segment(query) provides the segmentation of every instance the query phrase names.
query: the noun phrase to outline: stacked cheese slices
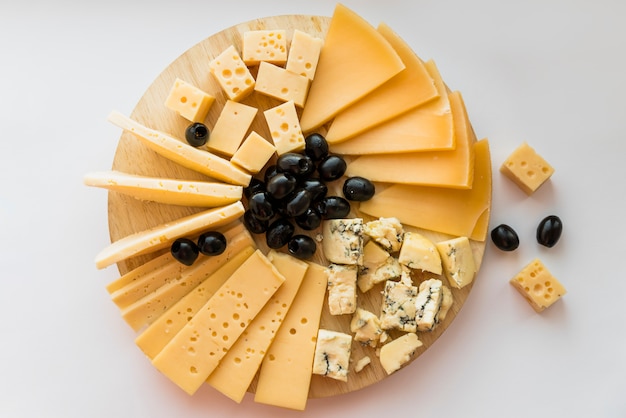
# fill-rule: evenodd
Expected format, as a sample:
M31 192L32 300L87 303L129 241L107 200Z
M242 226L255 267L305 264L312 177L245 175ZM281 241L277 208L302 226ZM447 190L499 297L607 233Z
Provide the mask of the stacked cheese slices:
M482 258L491 202L491 169L488 141L475 139L460 92L448 90L434 62L421 60L401 38L383 23L375 28L348 8L338 4L331 18L311 16L278 16L241 24L210 37L183 54L158 77L129 117L113 111L108 119L123 130L111 171L90 173L85 178L86 184L109 189L109 219L112 243L95 258L99 269L117 263L122 276L106 287L125 320L138 334L136 343L160 372L189 394L211 386L239 403L247 391L255 393L255 401L293 409L304 409L307 399L350 392L381 380L416 358L438 338L465 302ZM316 231L304 231L320 243L312 260L298 260L283 250L269 250L263 234L252 235L240 220L247 206L243 191L254 176L260 179L279 154L303 151L305 135L316 132L326 136L331 153L342 155L348 163L346 176L362 176L376 183L374 198L353 205L347 219L328 220ZM194 238L210 229L222 232L227 240L226 252L216 256L201 256L190 267L175 260L168 249L178 237ZM203 122L212 132L205 146L193 147L185 142L185 129L193 122ZM329 194L341 194L342 179L329 184ZM354 254L346 260L346 248Z

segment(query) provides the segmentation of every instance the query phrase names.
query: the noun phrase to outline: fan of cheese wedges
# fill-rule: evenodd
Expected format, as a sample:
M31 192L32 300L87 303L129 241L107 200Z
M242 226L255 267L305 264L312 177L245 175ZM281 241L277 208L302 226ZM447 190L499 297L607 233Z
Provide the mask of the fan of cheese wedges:
M229 48L241 50L244 33L259 30L284 30L290 40L298 31L323 40L318 64L303 106L296 108L303 133L320 132L326 136L332 153L341 154L348 162L347 176L362 176L376 182L376 194L369 202L353 203L350 216L371 220L383 217L399 218L407 231L417 231L436 243L455 237L469 237L477 271L480 266L488 227L491 199L491 167L488 141L475 139L460 92L447 89L433 61L424 62L384 23L375 28L351 10L338 3L332 17L294 15L265 18L235 26L210 37L183 54L162 73L142 97L130 118L114 111L108 119L123 130L111 171L91 173L84 177L87 185L109 189L109 222L112 243L95 258L98 269L117 263L121 277L106 287L125 320L138 334L136 343L160 371L191 395L206 382L239 403L247 391L255 393L255 401L293 409L304 409L308 398L331 396L356 390L384 379L388 375L376 359L378 349L352 341L349 378L344 382L311 373L317 334L321 328L350 334L350 315L330 315L327 304L328 261L319 249L311 261L298 260L284 252L268 249L262 236L251 236L240 219L245 210L241 192L255 174L231 162L229 157L187 145L182 137L189 121L163 105L175 79L185 80L215 97L204 122L212 129L229 99L210 69L210 61ZM223 232L229 243L222 256L201 257L190 267L175 261L168 248L177 237L194 237L210 229ZM261 113L284 103L281 99L253 91L235 101L260 110L248 129L271 141L272 135ZM472 288L471 283L461 288L452 287L453 305L445 320L430 332L418 333L421 343L408 362L431 346L456 316ZM376 313L380 312L382 284L358 296L358 306ZM366 356L373 360L358 374L353 367ZM249 64L252 76L257 76L262 63ZM434 275L416 272L414 278L418 282ZM340 193L340 181L329 192ZM390 332L392 339L404 334Z

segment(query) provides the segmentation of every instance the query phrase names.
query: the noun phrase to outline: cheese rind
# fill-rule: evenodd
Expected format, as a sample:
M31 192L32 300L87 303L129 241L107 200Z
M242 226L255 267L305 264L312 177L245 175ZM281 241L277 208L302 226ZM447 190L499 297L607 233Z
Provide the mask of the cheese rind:
M235 153L231 159L232 162L253 174L260 172L276 151L276 148L272 144L257 133L253 131L248 136L242 145Z
M284 64L287 59L287 39L285 30L280 29L278 30L254 30L243 32L243 39L242 58L245 64L249 66L257 65L262 62L266 62L276 64Z
M162 156L185 167L219 180L232 184L247 186L251 180L251 176L224 159L208 152L193 147L169 135L149 128L115 111L109 115L108 120L117 126L134 134L147 146Z
M214 295L159 353L152 361L153 365L188 394L193 394L217 366L228 350L251 323L254 318L281 285L285 279L258 249L233 274L217 291Z
M301 108L305 105L309 84L309 80L307 77L294 73L283 68L267 62L261 62L258 70L255 87L255 91L285 102L289 101L293 101L295 105Z
M566 294L566 290L562 284L555 278L540 260L537 257L528 264L514 277L510 280L510 284L524 297L535 311L539 313L550 306Z
M357 304L357 295L356 291L357 281L357 265L346 265L330 264L328 268L328 304L330 315L336 315L351 314L355 312Z
M329 377L340 381L347 382L352 339L351 335L340 332L324 329L320 329L318 333L313 364L313 374L316 374Z
M472 282L476 273L476 267L470 242L467 237L458 237L440 242L435 244L441 258L443 270L450 286L460 289Z
M225 49L222 53L209 62L209 68L210 72L216 79L230 100L238 101L242 100L250 94L254 90L255 81L249 70L241 58L235 47L232 45Z
M264 113L276 151L279 156L288 152L304 150L305 142L300 125L294 102L288 101L280 105L269 109L264 112Z
M165 106L179 114L179 115L192 122L202 122L206 117L211 106L215 100L215 97L205 92L189 83L178 78L176 79L165 102Z
M500 172L520 187L526 194L530 195L534 193L543 183L549 179L554 172L554 168L530 146L525 141L506 159L500 167Z
M387 374L391 374L399 369L410 360L417 349L423 345L415 333L407 333L383 346L380 351L380 362Z
M438 275L442 273L442 267L441 258L437 249L434 243L423 235L415 232L405 232L401 249L397 260L402 264L412 269L417 269L430 272Z
M254 119L259 109L231 100L227 100L216 122L206 145L208 150L230 157L234 154L240 146Z
M287 60L285 67L288 71L307 77L309 80L313 80L316 71L320 53L323 43L323 39L314 37L309 34L299 30L295 29L293 33L292 39Z

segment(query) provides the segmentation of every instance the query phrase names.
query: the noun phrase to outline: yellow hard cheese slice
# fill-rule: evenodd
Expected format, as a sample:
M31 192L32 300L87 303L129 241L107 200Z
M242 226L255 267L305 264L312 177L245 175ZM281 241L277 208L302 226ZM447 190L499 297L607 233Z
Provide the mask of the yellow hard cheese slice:
M415 186L396 184L376 193L372 199L361 203L360 211L376 217L397 217L402 223L425 229L460 236L466 236L473 240L484 241L486 235L491 199L491 164L488 140L484 139L474 144L475 160L475 169L473 187L466 190L436 187Z
M261 403L304 411L307 402L312 373L313 361L317 336L327 285L327 273L325 267L311 263L296 297L262 363L254 400Z
M269 347L273 340L275 335L292 304L308 268L308 264L287 254L270 251L268 258L281 274L285 277L285 281L224 357L217 368L207 379L207 383L236 402L241 402L249 386L258 370Z
M455 127L456 145L455 150L393 154L384 154L366 155L359 157L350 163L346 171L346 176L359 176L367 178L373 181L467 189L472 185L474 158L473 146L474 138L469 127L460 93L456 92L449 95ZM357 139L353 139L346 142L346 144Z
M331 144L331 149L334 153L355 155L444 150L452 150L456 147L455 129L457 124L455 120L452 100L458 100L458 98L449 98L446 87L434 62L429 60L425 66L433 80L437 90L438 97L431 101L374 127L338 144ZM384 101L380 102L389 107L393 102ZM332 122L331 129L339 118ZM369 119L374 117L368 114ZM350 119L351 123L355 119ZM357 126L362 123L358 122Z
M170 308L147 328L134 341L149 358L154 358L199 310L240 266L256 251L252 246L248 246L229 260L186 295Z
M188 181L141 176L113 170L104 172L92 172L84 176L84 183L89 186L99 187L118 192L143 200L175 205L198 207L210 207L223 206L241 199L243 190L242 186L214 182Z
M404 69L404 64L389 42L366 21L344 5L338 4L335 8L321 52L317 68L300 121L303 131L310 131L329 121L337 114L381 85Z
M329 128L326 138L329 143L338 143L358 134L367 131L373 127L421 105L439 96L438 89L422 61L404 41L390 28L384 24L380 24L378 30L392 46L396 51L406 66L400 73L378 88L336 116Z
M251 176L224 159L206 151L197 149L171 136L145 126L115 111L109 115L108 120L117 126L134 134L147 146L162 156L190 169L222 181L233 184L245 186L249 184Z
M154 366L186 392L193 395L196 391L217 366L222 358L244 331L271 297L282 284L285 279L263 254L258 250L247 259L189 322L175 336L152 361Z
M147 253L168 247L175 239L187 235L192 235L202 230L206 230L224 225L241 217L245 211L241 202L236 202L226 206L211 209L184 217L174 221L165 223L143 231L138 232L117 240L99 253L96 257L95 261L97 268L103 268L130 257Z
M106 288L110 295L122 288L140 279L149 274L151 274L157 271L174 260L173 255L169 251L157 257L128 272L112 282L108 284Z

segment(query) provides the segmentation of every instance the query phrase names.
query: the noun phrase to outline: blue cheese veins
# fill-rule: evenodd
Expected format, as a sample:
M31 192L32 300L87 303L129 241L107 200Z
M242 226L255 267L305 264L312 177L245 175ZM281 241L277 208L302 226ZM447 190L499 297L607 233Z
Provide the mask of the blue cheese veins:
M386 218L382 217L378 219L368 222L364 225L364 233L380 245L387 251L393 253L399 251L402 245L404 232L403 227L399 220L396 218Z
M357 295L356 291L357 281L357 266L353 265L345 265L331 264L328 268L328 304L331 315L353 314L356 310L357 304Z
M340 381L347 382L350 355L351 351L352 336L348 334L319 328L316 345L312 373L315 374L329 377Z
M388 280L385 284L382 301L381 314L380 319L383 330L396 329L407 332L416 332L416 299L419 288L404 283Z
M472 282L476 273L476 267L469 239L466 237L459 237L448 240L437 243L436 247L440 254L442 262L443 270L450 286L460 289Z
M443 286L441 280L437 279L429 279L419 284L419 291L416 298L416 320L417 330L422 331L432 331L438 322L438 317L442 304L444 296L442 288Z
M351 332L354 333L354 340L360 342L364 345L368 345L375 348L383 332L379 318L371 312L361 308L357 308L357 309L351 320L350 327Z
M334 219L325 221L323 225L323 236L322 247L324 255L331 263L351 265L363 265L363 219L359 218L352 219Z

